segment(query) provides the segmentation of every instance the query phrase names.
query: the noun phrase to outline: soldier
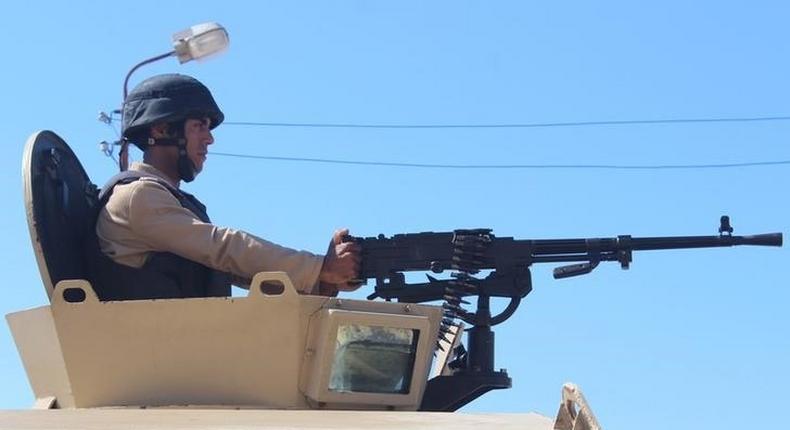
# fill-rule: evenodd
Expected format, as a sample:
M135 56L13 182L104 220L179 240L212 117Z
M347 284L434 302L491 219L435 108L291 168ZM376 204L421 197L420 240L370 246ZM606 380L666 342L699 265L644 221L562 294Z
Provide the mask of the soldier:
M336 230L326 256L317 255L280 246L245 232L212 224L203 206L195 197L179 189L180 181L190 182L201 172L210 146L214 141L211 131L225 119L208 89L196 79L184 75L168 74L148 78L130 92L123 105L123 137L144 152L143 162L133 163L129 169L110 179L102 189L96 228L99 251L90 262L93 283L101 300L110 300L219 296L230 296L230 281L238 285L247 284L254 274L263 271L286 271L300 293L330 295L357 289L348 283L359 270L359 247L355 244L340 241L348 230Z

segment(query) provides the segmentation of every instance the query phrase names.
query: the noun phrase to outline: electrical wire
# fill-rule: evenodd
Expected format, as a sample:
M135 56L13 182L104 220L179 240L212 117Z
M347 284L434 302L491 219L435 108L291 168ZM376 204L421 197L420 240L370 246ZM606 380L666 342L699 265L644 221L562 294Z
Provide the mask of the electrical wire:
M224 125L239 126L268 127L319 128L357 128L380 129L442 129L465 128L546 128L569 127L609 126L646 125L677 124L710 123L735 123L781 121L790 121L790 116L758 116L756 117L702 118L685 118L642 120L581 121L575 122L512 123L494 124L369 124L347 123L296 123L282 122L226 121Z
M728 123L767 122L790 121L790 116L758 116L752 117L693 118L679 118L644 120L640 119L632 120L581 121L573 122L548 122L526 123L476 124L372 124L350 123L316 123L284 122L234 121L226 121L222 124L232 126L266 127L315 128L346 128L391 129L435 129L474 128L550 128L573 127L602 126L656 125L683 124ZM112 121L120 121L120 118L113 116Z
M236 158L259 160L351 165L364 166L410 168L441 169L573 169L606 170L673 170L716 169L775 166L780 165L790 165L790 160L745 162L739 163L658 165L627 165L605 164L465 164L433 164L411 163L369 161L334 159L297 157L286 157L228 153L211 151L211 155Z
M405 129L516 128L548 128L604 126L655 125L682 124L726 123L790 121L790 116L755 116L751 117L708 118L681 118L646 120L579 121L575 122L516 123L506 124L369 124L347 123L299 123L227 121L223 124L235 126L270 127L319 128ZM587 169L610 170L654 170L711 169L775 166L790 164L790 160L711 164L661 165L560 164L507 164L499 165L477 164L439 164L405 163L299 157L281 157L211 152L212 154L229 157L275 161L281 161L389 167L439 169Z

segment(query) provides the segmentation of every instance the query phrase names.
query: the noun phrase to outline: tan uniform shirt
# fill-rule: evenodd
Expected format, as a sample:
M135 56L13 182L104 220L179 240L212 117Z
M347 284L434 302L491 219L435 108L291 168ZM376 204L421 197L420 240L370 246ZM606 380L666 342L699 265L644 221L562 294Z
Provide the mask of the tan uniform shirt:
M132 183L117 185L106 205L99 214L96 230L101 250L116 262L137 268L142 268L151 252L169 252L204 265L248 280L261 271L286 271L299 292L310 294L317 292L318 277L323 263L323 256L280 246L245 232L202 222L190 211L182 206L179 202L165 187L151 179L143 178ZM177 187L172 181L152 166L142 163L133 163L130 169L156 176Z

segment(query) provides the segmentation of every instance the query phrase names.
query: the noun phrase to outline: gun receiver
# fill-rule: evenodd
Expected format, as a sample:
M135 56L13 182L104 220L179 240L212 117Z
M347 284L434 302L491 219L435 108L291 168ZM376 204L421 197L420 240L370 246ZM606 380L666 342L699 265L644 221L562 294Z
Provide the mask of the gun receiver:
M468 332L469 351L457 351L455 374L451 376L440 376L430 380L421 409L426 410L454 410L492 389L511 387L510 379L504 371L494 372L494 338L491 327L508 319L515 312L521 301L532 289L530 266L535 263L575 263L554 269L553 278L558 279L590 273L601 261L617 261L624 270L629 268L634 251L697 248L728 247L740 245L769 246L782 246L782 233L775 233L746 236L735 236L728 216L721 216L718 236L634 237L626 235L610 238L519 240L509 237L495 237L490 229L458 230L451 232L398 234L391 237L347 237L361 245L361 267L358 282L364 283L369 279L375 279L375 290L367 299L380 298L414 303L443 300L445 313L441 336L460 320L472 325ZM451 272L451 279L437 279L429 275L426 283L407 283L404 273L413 271ZM491 297L510 298L507 307L497 315L491 315L489 304ZM468 304L463 297L477 296L477 310L469 313L461 304ZM473 276L484 270L489 272L483 279Z

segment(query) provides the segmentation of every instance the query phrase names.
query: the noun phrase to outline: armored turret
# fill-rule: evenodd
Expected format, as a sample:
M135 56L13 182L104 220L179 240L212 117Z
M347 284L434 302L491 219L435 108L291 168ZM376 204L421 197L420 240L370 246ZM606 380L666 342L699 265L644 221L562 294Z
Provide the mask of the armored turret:
M371 422L387 422L396 427L427 425L430 416L443 418L435 422L439 427L451 420L458 427L501 426L535 429L551 429L553 420L534 414L502 416L453 415L453 419L420 410L428 379L448 372L448 354L461 331L438 339L444 311L438 306L398 302L355 300L298 294L284 272L264 272L253 277L247 296L123 301L101 301L86 275L83 239L98 191L67 144L53 132L44 131L32 135L26 145L23 166L25 204L31 238L49 305L6 315L35 396L34 409L49 409L45 412L5 412L0 415L6 426L23 428L56 420L61 428L80 428L85 421L112 424L157 421L164 429L191 420L277 427L277 423L308 427L315 423L331 423L348 428L369 426ZM558 422L573 429L582 396L569 385ZM77 415L52 409L79 410ZM585 405L584 415L595 422ZM382 412L359 415L364 410Z

